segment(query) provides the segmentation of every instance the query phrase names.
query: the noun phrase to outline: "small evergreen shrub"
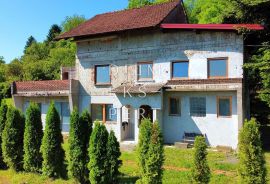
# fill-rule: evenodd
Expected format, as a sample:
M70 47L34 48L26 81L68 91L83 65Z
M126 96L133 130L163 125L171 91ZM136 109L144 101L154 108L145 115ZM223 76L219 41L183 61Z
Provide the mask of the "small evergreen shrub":
M118 179L119 173L120 175L119 169L122 163L121 159L120 161L119 159L121 155L119 142L117 140L113 131L110 131L109 138L108 136L107 155L109 171L109 182L107 183L116 184L118 183Z
M8 108L5 102L4 104L2 101L0 108L0 169L6 169L7 167L4 161L1 145L2 143L2 137L3 131L5 127L6 119L7 119L6 116Z
M239 134L239 154L238 152L239 160L239 167L238 171L240 178L241 183L250 184L262 184L266 183L266 171L264 155L263 153L261 140L260 137L259 127L255 119L253 118L249 121L245 121L244 125Z
M87 146L85 140L88 135L86 135L88 128L89 121L85 113L83 118L81 118L80 119L78 110L75 108L71 115L70 120L70 124L69 145L69 167L68 165L69 174L76 180L81 183L85 183L87 180L87 168L86 161L87 161L86 157L87 153L86 146Z
M65 175L65 171L66 171L64 163L64 151L61 145L62 141L63 143L63 138L61 133L60 124L60 118L58 113L53 102L52 102L48 110L46 118L46 122L44 134L42 141L41 150L43 160L42 165L42 174L49 177L64 177Z
M162 135L158 122L155 122L153 125L151 133L151 138L149 148L147 155L147 159L145 163L146 171L146 173L144 173L142 179L143 183L154 184L162 183L162 177L163 171L162 167L164 162L164 156L163 139Z
M89 179L91 184L107 184L108 182L108 177L109 173L108 172L109 170L107 166L108 166L107 159L107 149L108 133L105 126L96 121L95 124L93 131L90 138L89 153L90 163L89 161L88 168L90 172L89 175Z
M22 170L23 164L23 145L24 125L24 118L22 113L17 109L13 107L9 107L7 113L7 118L4 130L2 136L2 149L3 153L4 161L7 165L7 166L13 170L17 171Z
M139 135L139 139L137 152L137 156L138 158L141 175L142 175L147 172L146 171L145 163L147 159L147 155L149 147L150 139L151 139L152 123L150 119L143 119L141 122L140 126Z
M194 148L195 148L194 157L194 161L192 171L191 170L192 176L192 183L201 184L205 184L209 183L210 179L210 169L207 162L207 145L205 141L205 138L201 136L197 136L195 139Z
M42 160L42 156L40 150L41 143L43 134L42 126L41 113L38 104L34 103L30 103L30 104L26 112L26 118L24 136L24 164L23 166L25 171L32 172L40 172L41 170Z

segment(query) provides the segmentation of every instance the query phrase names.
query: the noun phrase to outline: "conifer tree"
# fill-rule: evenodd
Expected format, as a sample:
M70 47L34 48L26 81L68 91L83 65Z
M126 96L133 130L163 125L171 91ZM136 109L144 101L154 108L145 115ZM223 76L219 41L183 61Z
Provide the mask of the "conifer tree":
M246 184L262 184L266 183L266 172L265 161L262 148L262 144L260 138L260 134L258 125L255 119L253 118L249 121L246 120L243 127L240 132L239 137L239 162L240 160L239 166L240 164L238 171L240 177L241 183Z
M46 118L46 122L44 134L42 141L41 149L43 161L42 164L42 174L47 176L50 177L64 177L65 175L64 155L64 151L61 144L63 141L63 137L61 133L60 124L60 118L58 113L55 107L54 102L52 102L48 110Z
M205 138L201 136L197 136L195 139L194 148L195 148L193 164L192 173L192 183L199 184L205 184L209 183L210 177L210 170L207 161L207 145L205 141Z
M87 160L87 156L86 158L87 153L86 146L87 146L85 141L86 137L90 137L85 133L89 133L85 131L90 128L87 127L89 123L87 117L85 117L85 113L82 118L79 117L79 113L77 109L78 108L75 108L71 115L70 119L69 150L69 165L68 170L69 168L69 174L79 182L84 184L87 180L87 175L86 177L87 171L87 164L86 166Z
M22 170L23 164L23 145L24 125L24 118L22 113L17 109L13 107L9 107L7 113L7 118L4 130L2 136L2 149L3 153L4 161L7 165L7 166L13 170L17 171Z
M151 133L151 138L149 148L147 155L147 159L145 164L146 170L146 171L143 175L142 181L144 182L142 183L155 184L162 183L162 177L163 171L162 167L164 160L164 156L163 139L162 135L158 122L155 122L153 125Z
M107 149L108 133L105 126L99 122L95 122L95 125L92 133L90 139L89 151L89 155L90 161L88 165L88 168L90 172L89 175L89 179L91 184L107 184L108 182L108 170L107 165L108 167L107 158Z
M118 183L118 179L119 173L120 175L119 169L122 163L119 159L121 155L119 142L118 142L116 137L115 136L114 131L111 130L108 138L107 153L109 173L109 183L113 184L117 184Z
M6 104L7 103L2 102L0 108L0 169L6 169L7 167L4 161L2 151L1 145L2 143L2 137L3 131L5 127L6 119L7 119L6 117L8 108Z
M145 163L147 159L147 155L149 148L149 143L151 139L152 123L150 119L144 119L141 121L139 135L139 140L137 152L139 164L141 174L143 175L146 171Z
M31 102L27 110L26 114L26 118L24 136L24 164L23 166L25 171L34 172L40 172L41 170L42 160L42 156L40 150L41 143L43 134L41 116L40 108L39 108L38 104L34 103Z

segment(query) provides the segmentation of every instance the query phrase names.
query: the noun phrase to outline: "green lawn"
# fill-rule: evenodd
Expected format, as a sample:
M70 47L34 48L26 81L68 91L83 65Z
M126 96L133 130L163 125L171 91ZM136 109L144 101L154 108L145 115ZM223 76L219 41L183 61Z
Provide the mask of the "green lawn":
M184 150L178 149L171 147L165 147L165 158L164 170L163 183L172 184L189 183L190 173L190 169L192 165L192 157L193 151L192 149ZM230 153L218 152L213 150L209 150L208 159L212 174L210 183L215 184L219 183L223 184L229 184L237 183L237 161L235 153ZM71 183L75 183L73 179L65 180L53 180L37 174L27 173L22 172L20 173L16 173L12 171L9 170L5 171L0 171L0 184L25 184L23 183L32 184L38 184L43 183L48 184ZM138 167L136 161L136 155L134 151L132 152L122 152L121 159L123 160L123 164L120 170L122 174L121 179L121 183L134 183L138 179L139 175ZM269 171L270 168L270 153L266 153L267 167ZM66 142L63 146L66 151L68 146Z

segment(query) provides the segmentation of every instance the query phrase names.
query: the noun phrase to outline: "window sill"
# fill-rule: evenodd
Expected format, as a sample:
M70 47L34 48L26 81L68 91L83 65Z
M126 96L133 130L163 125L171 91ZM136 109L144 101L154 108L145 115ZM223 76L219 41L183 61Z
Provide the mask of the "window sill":
M217 118L232 118L232 116L217 116Z
M155 80L151 79L138 79L137 82L155 82Z
M176 117L181 117L181 115L179 114L169 114L169 116Z
M95 86L111 86L113 84L109 83L96 83Z

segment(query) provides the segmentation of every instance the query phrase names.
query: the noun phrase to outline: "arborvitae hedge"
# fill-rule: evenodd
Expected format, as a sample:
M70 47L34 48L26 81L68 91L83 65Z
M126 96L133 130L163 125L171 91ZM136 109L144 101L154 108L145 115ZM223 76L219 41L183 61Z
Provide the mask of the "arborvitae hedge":
M0 169L6 169L7 167L4 161L3 155L2 152L1 143L2 145L2 136L4 128L5 128L6 116L8 108L6 104L2 102L0 108Z
M108 172L107 153L107 149L108 133L105 126L104 125L99 123L100 122L95 122L94 130L93 131L90 138L89 155L90 161L88 165L88 168L90 172L89 175L89 179L91 184L107 184L108 182Z
M2 136L2 146L4 161L7 165L10 168L16 171L22 170L23 164L23 145L24 125L24 118L22 113L17 109L13 107L9 107L8 110L7 115L7 119L4 130Z
M24 136L24 164L23 166L25 171L34 172L39 172L41 171L42 161L42 156L40 150L41 143L43 134L42 126L41 113L38 104L34 103L30 103L30 105L27 110L26 114L26 118Z
M89 153L88 155L89 142L92 131L92 127L93 125L91 117L88 111L86 110L84 110L81 115L79 120L80 124L82 124L84 128L83 129L83 134L84 134L82 138L84 147L83 146L83 151L84 155L83 156L85 160L85 163L88 163L89 163ZM89 176L89 171L87 165L87 164L83 165L85 166L85 172L84 177L85 175L85 180L88 180Z
M107 150L107 155L109 171L109 179L108 183L115 184L119 183L118 182L119 173L120 175L119 169L122 163L121 159L120 161L119 159L121 155L119 142L117 140L113 131L110 131L110 133L108 139Z
M55 107L53 102L52 101L48 110L46 118L46 122L44 135L42 141L41 149L43 161L42 164L42 174L47 176L50 177L64 177L65 175L65 171L66 171L64 163L64 151L61 145L62 141L63 143L63 138L61 133L60 124L60 118L58 113Z
M88 129L88 122L84 122L80 119L78 110L75 108L71 115L70 120L69 144L69 164L68 171L69 169L69 174L79 182L84 184L87 180L87 175L86 177L87 172L86 157L87 153L85 147L86 147L85 142L86 133L85 130Z
M255 119L253 118L249 121L245 121L244 125L240 132L239 137L239 153L238 153L240 163L238 164L240 165L238 171L240 178L241 183L246 184L262 184L266 183L266 172L264 154L263 155L262 145L260 137L259 127Z
M151 139L152 123L150 119L143 119L140 125L139 137L138 150L137 148L138 154L138 158L140 170L140 171L142 175L147 172L146 171L145 163L147 159L147 155L149 147L150 139Z
M192 171L191 170L192 176L192 183L201 184L205 184L209 183L210 177L210 170L207 161L207 145L205 141L205 138L201 136L199 136L195 138L194 149L195 147L194 157L194 161Z
M147 155L147 159L145 163L146 168L146 172L143 175L142 179L143 183L154 184L162 183L162 177L163 171L162 166L164 162L164 153L163 142L163 138L158 122L155 122L153 125L151 133L151 138L149 148Z

